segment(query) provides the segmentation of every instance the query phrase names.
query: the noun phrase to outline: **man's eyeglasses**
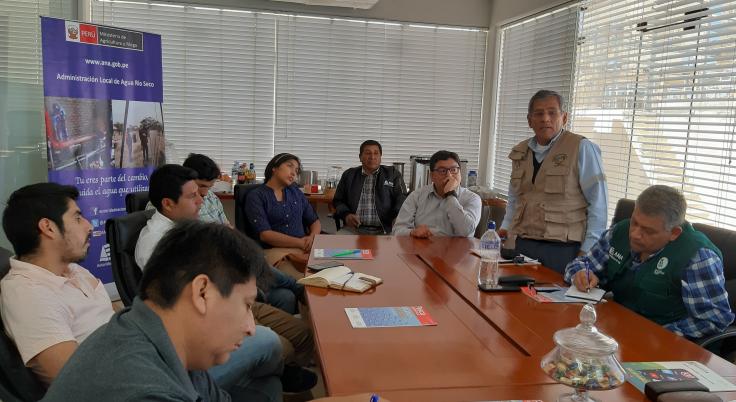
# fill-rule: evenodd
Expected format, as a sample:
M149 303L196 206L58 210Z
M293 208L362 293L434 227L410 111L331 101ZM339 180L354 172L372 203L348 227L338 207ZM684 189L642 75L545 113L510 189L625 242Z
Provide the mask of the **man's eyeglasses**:
M454 174L458 173L460 171L460 167L458 166L454 166L456 167L446 168L437 168L432 171L434 172L442 175L446 175L449 171L449 173Z

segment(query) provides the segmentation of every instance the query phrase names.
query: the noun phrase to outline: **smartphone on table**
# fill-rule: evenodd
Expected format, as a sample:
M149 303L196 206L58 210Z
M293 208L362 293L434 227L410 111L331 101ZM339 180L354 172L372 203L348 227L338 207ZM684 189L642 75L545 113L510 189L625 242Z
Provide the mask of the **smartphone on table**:
M310 264L306 267L313 271L320 271L324 269L341 266L345 264L344 263L337 261L328 261L324 262Z

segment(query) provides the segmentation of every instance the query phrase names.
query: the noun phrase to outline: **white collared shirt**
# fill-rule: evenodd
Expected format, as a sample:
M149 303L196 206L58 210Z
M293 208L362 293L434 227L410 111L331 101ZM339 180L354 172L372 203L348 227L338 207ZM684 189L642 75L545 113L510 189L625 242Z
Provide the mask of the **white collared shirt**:
M14 340L24 363L28 364L29 360L50 347L63 342L72 341L80 343L99 327L108 322L114 313L112 308L111 301L102 283L84 268L76 264L70 264L62 276L57 275L48 270L12 257L8 274L0 282L0 305L3 323L10 338Z
M394 225L393 235L409 235L413 229L420 225L427 225L434 235L445 236L451 236L472 237L481 217L481 200L479 196L466 188L460 187L456 190L457 196L450 196L443 198L436 193L432 184L428 184L414 191L407 197L402 206Z
M146 226L141 231L135 249L135 260L141 270L142 270L152 254L155 247L161 239L175 224L173 221L157 211L156 211L148 221Z

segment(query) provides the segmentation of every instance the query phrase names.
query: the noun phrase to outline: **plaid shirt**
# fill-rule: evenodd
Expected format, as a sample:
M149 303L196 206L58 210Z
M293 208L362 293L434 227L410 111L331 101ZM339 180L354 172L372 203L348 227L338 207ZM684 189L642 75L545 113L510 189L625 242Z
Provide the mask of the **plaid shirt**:
M364 169L362 173L365 178L362 189L361 195L357 209L356 214L359 218L362 226L375 226L382 227L382 224L379 218L375 207L375 203L374 199L375 195L375 188L376 178L378 174L378 168L371 174L367 174Z
M688 317L671 323L665 324L665 328L680 335L693 339L721 332L734 320L734 316L729 305L728 295L725 289L725 281L722 261L714 251L702 247L691 259L688 266L683 270L682 287L682 298L688 313ZM609 257L608 253L612 236L611 230L607 230L587 254L577 258L567 265L564 277L566 282L571 283L573 275L586 268L586 262L599 279L601 284L607 283L606 267ZM636 270L643 262L632 252L633 261L632 269ZM649 257L654 259L662 250Z
M218 197L210 190L204 198L203 196L203 203L199 211L200 220L204 222L212 222L224 224L229 224L222 204Z

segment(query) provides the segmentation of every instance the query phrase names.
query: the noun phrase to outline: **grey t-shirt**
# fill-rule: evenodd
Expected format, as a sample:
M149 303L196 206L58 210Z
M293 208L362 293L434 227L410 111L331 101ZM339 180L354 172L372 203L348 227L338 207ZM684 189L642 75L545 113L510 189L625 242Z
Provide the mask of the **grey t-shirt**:
M206 372L185 370L160 319L144 302L136 298L132 306L114 315L110 321L91 334L78 348L53 382L43 401L110 402L145 401L230 402L230 396L216 385Z

